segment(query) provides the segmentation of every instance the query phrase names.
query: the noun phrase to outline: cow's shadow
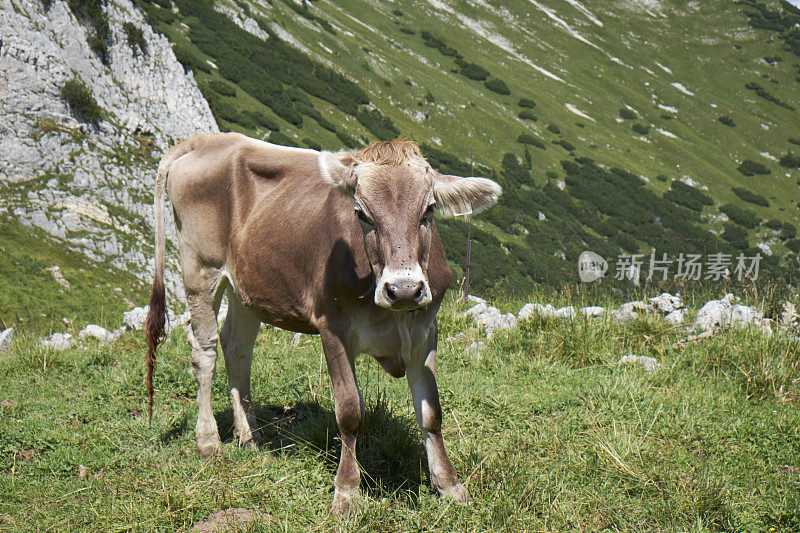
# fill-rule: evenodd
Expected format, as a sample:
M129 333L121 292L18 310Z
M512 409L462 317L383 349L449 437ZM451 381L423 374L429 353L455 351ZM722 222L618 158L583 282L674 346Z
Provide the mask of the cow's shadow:
M368 496L377 499L384 497L416 506L423 479L429 478L426 456L415 420L396 414L381 395L375 399L366 401L364 422L358 435L357 456L362 474L362 488ZM271 453L291 455L311 452L318 455L330 473L331 487L338 466L341 444L334 413L317 402L300 402L290 406L276 405L256 406L256 416L262 439L261 447ZM215 412L222 443L234 442L232 409ZM161 434L161 442L168 442L189 431L188 414L176 421Z

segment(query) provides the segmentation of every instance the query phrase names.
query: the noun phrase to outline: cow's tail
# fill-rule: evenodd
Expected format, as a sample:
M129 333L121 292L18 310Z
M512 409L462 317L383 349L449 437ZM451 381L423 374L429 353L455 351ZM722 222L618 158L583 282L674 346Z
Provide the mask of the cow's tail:
M145 381L148 397L148 422L151 423L154 398L153 376L156 363L156 353L158 346L165 340L165 328L167 316L164 277L165 242L163 210L165 189L168 173L171 165L176 159L192 150L192 142L186 141L169 150L162 158L159 164L155 186L154 201L154 214L155 218L154 229L155 237L154 276L148 314L144 324L144 330L148 346L146 357L147 372Z

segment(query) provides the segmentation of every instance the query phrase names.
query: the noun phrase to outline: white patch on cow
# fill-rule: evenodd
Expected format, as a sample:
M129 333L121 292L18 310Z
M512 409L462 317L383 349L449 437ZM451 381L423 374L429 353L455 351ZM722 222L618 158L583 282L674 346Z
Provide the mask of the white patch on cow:
M374 300L377 305L384 308L392 308L392 302L385 293L384 288L387 284L416 283L422 283L424 297L419 302L419 307L424 307L431 303L432 299L431 290L428 281L423 272L420 265L416 264L413 268L393 269L388 269L384 268L380 276L376 281L376 286Z

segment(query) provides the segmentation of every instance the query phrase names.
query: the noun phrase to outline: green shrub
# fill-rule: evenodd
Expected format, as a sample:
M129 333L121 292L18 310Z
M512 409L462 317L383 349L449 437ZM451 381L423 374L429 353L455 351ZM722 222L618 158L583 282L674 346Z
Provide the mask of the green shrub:
M359 146L359 142L344 131L337 129L335 133L338 139L347 147L351 149L357 148Z
M743 188L735 187L732 190L736 196L746 202L765 207L769 207L770 205L769 201L764 197L758 194Z
M762 225L771 229L778 231L783 227L783 223L779 220L775 219L770 219L763 222Z
M632 120L638 118L638 117L637 113L630 109L626 107L624 108L619 109L619 114L623 119Z
M658 181L665 182L669 179L668 178L666 175L660 174L656 176L656 178Z
M527 98L521 98L518 103L519 106L525 108L534 108L536 107L536 103L532 100Z
M560 134L561 132L560 128L555 124L548 124L547 128L546 129L552 133L556 134Z
M771 65L775 65L777 63L782 61L781 57L776 55L773 55L769 56L765 56L763 57L764 61Z
M363 109L358 112L356 116L357 120L363 125L380 140L386 141L399 137L400 131L394 125L390 118L384 116L376 109L369 110Z
M544 142L538 138L532 135L525 133L518 135L517 142L526 145L531 145L543 150L547 147Z
M393 12L393 14L399 17L403 17L404 15L403 11L402 11L399 9L394 9Z
M107 17L103 10L104 0L68 0L67 4L70 10L78 19L87 23L93 29L93 35L87 35L87 41L91 49L98 54L101 60L104 64L108 64L108 41L111 36L111 32Z
M231 97L236 96L236 88L230 84L219 80L213 80L209 82L209 87L215 92L221 95Z
M736 125L732 117L728 115L729 116L719 116L717 119L719 122L727 126L731 127L735 127Z
M415 35L416 33L414 30L404 26L400 28L400 30L401 32L409 35Z
M503 95L508 95L512 93L504 81L496 78L492 78L484 82L486 88L496 93Z
M301 141L308 147L314 150L321 151L323 149L321 145L311 139L307 138L302 138Z
M569 152L573 152L575 148L574 145L563 139L559 139L559 140L553 142L553 144L562 146L563 148Z
M284 146L297 147L297 143L292 139L284 134L277 131L272 131L268 137L268 141L271 143L280 145Z
M756 93L758 96L779 106L789 110L796 110L793 106L782 101L768 92L762 87L758 83L752 82L745 85L746 88Z
M527 109L524 109L518 114L519 118L526 120L534 121L534 122L538 120L538 118L534 113Z
M637 133L641 135L648 135L650 131L650 126L644 124L636 123L632 125L632 130Z
M665 120L672 120L676 117L674 115L667 113L663 113L665 114L661 114L660 117Z
M789 143L794 144L798 146L800 146L800 139L794 138L789 138L788 141Z
M771 172L764 164L754 161L748 159L743 161L737 168L740 173L746 176L763 175L769 175Z
M90 89L83 84L79 79L74 78L67 81L61 89L61 95L72 110L76 112L86 121L93 123L99 122L103 117L103 110L97 103L92 94Z
M247 126L247 123L241 124L243 121L238 111L227 102L219 97L211 97L208 94L207 99L210 108L215 119L219 123L220 119L224 120L230 123L235 123Z
M786 168L795 169L800 167L800 154L796 155L791 151L779 159L780 165Z
M483 81L487 79L490 73L478 65L470 63L465 63L460 67L459 73L468 78L474 80L479 81Z
M42 2L41 3L46 11L49 10L52 5L54 0L39 0Z
M279 126L268 116L260 111L248 110L243 110L240 114L259 126L270 131L279 131Z
M721 235L722 239L730 243L738 245L738 247L742 249L746 248L747 238L748 236L747 231L740 226L729 222L723 225L723 231Z
M798 253L800 253L800 239L792 239L786 242L786 244L787 248L793 252Z
M699 189L690 186L680 181L673 181L668 191L664 193L664 198L678 204L698 212L702 211L703 207L713 205L713 199L706 195Z
M720 209L720 211L724 212L732 221L737 223L746 228L751 229L756 227L760 221L758 217L751 211L747 209L739 207L733 204L725 204Z
M146 54L147 52L147 43L144 37L143 31L136 25L130 22L125 22L123 25L123 30L126 36L128 45L136 55L139 52Z
M207 73L211 71L211 66L201 57L186 46L180 43L173 45L173 51L178 62L179 62L183 65L185 69L190 69L197 72L202 71Z
M796 227L792 224L788 222L784 222L782 226L780 235L782 240L788 240L793 239L797 236L797 231Z

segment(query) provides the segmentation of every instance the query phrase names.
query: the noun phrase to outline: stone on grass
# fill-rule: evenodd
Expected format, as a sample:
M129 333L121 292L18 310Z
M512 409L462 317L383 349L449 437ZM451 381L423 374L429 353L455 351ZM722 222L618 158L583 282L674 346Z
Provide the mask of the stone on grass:
M102 342L106 342L115 338L113 334L106 329L98 325L90 324L78 333L78 339L94 338Z
M134 331L142 329L149 310L149 306L144 306L142 307L136 307L123 313L123 322L129 331Z
M12 345L13 335L13 328L8 328L0 333L0 352L10 351Z
M50 338L44 339L40 342L44 348L46 348L59 351L68 349L74 344L75 340L70 333L53 333Z
M797 328L800 323L800 317L793 303L786 301L783 306L781 315L779 319L778 325L785 328L790 329Z
M668 314L685 306L679 294L673 295L665 292L658 296L654 297L648 299L656 310L664 314Z
M638 364L648 372L652 372L661 367L661 364L654 358L646 356L641 356L630 354L622 357L619 362L621 364Z
M517 323L517 318L513 313L502 314L497 308L490 306L485 303L478 303L466 311L466 315L472 316L478 326L484 326L488 338L491 338L495 331L516 327Z
M584 315L588 317L597 317L602 315L606 312L605 308L597 306L591 306L587 307L584 307L579 310Z
M666 321L671 324L676 325L683 323L685 316L685 309L675 309L666 315L665 318Z

